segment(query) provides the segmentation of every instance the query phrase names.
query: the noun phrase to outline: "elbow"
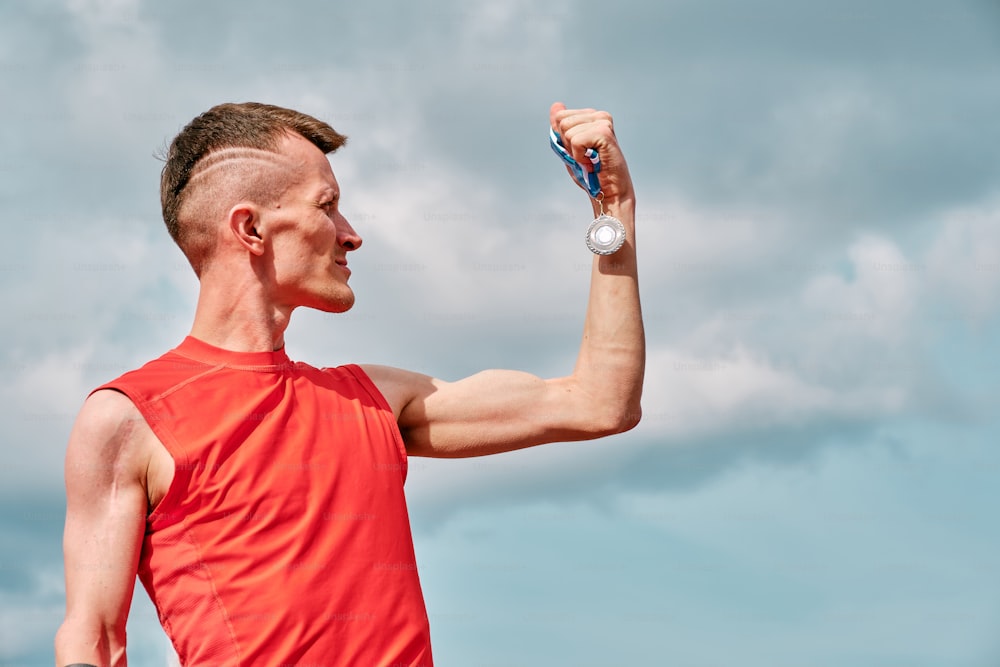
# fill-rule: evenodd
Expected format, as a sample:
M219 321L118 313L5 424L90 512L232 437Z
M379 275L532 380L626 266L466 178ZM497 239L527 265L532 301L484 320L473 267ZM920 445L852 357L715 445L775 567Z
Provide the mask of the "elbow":
M86 622L68 617L57 630L54 641L55 656L58 665L69 664L95 664L126 665L125 627L109 627L97 622Z
M640 405L636 404L633 406L629 406L623 411L619 415L617 420L615 433L623 433L631 430L637 426L641 420L642 413Z
M74 657L92 659L97 650L92 641L90 647L80 640L81 631L71 620L67 618L57 630L54 640L54 652L57 665L70 664ZM85 655L81 655L81 644L84 644Z
M623 433L633 429L638 425L641 419L641 408L638 404L632 405L626 404L607 411L593 422L588 429L591 438L598 438Z
M623 417L621 432L625 432L633 429L640 423L642 416L642 411L641 406L637 403L628 410Z

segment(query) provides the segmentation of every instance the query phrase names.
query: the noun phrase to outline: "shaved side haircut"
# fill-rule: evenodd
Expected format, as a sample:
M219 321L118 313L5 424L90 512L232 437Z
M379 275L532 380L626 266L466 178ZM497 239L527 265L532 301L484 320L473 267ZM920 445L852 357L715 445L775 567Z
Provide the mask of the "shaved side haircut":
M282 183L278 176L282 165L278 147L284 136L297 134L308 140L326 155L345 145L347 138L326 123L306 114L278 106L258 103L225 103L213 107L190 122L173 140L169 146L161 176L161 203L164 221L168 231L199 275L212 249L221 206L224 202L222 191L266 205L280 195Z

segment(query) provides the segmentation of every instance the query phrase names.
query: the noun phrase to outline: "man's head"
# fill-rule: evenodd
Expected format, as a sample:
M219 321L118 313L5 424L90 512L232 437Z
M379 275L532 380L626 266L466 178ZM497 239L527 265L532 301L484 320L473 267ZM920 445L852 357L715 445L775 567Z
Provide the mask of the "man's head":
M205 210L205 200L218 201L217 194L228 187L262 203L272 200L282 187L280 165L276 160L281 140L291 134L301 135L325 154L333 152L346 143L346 138L327 124L308 115L287 108L251 102L239 104L229 103L217 105L191 121L171 142L161 176L161 202L164 220L170 234L199 274L212 248L210 228L217 222L206 218L216 211ZM268 160L280 168L276 170L265 168Z
M166 228L201 278L218 257L246 250L246 257L258 258L260 278L276 291L276 298L288 297L290 306L307 305L325 310L347 308L322 301L335 298L329 295L292 294L298 289L323 292L324 265L334 261L346 268L343 253L360 245L360 240L338 210L339 188L325 156L342 146L347 140L327 124L298 111L257 103L229 104L220 104L194 119L171 141L161 179L161 202Z

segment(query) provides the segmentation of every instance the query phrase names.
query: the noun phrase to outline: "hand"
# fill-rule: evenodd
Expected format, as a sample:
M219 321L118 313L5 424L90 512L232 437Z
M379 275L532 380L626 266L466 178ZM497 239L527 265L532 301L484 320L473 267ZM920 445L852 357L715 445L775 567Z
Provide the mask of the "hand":
M619 204L634 203L634 190L626 162L615 136L612 117L608 112L591 109L567 109L563 103L556 102L550 107L550 124L553 130L559 134L567 151L584 169L590 169L591 165L585 154L586 148L596 148L600 157L602 166L599 175L605 204ZM566 169L572 176L572 170Z

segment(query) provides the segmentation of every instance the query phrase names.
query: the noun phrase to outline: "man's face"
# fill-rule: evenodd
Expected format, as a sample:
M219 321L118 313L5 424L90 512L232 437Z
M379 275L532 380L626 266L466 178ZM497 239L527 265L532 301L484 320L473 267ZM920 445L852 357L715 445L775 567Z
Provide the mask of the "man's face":
M344 312L354 304L354 293L348 285L347 253L360 247L362 240L341 213L339 207L340 189L326 156L306 139L296 135L284 138L280 152L291 159L295 165L290 185L280 197L279 203L264 210L262 217L263 226L269 238L274 270L275 300L278 305L292 308L302 306L329 312Z

